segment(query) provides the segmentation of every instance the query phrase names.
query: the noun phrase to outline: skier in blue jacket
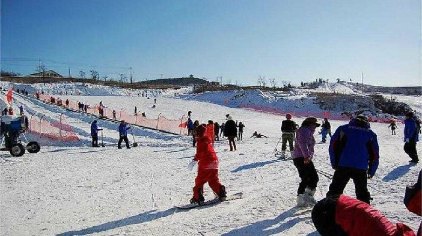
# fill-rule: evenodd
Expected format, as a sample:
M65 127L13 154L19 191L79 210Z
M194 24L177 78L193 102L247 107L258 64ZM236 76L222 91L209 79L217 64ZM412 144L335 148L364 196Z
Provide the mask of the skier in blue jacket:
M123 120L122 120L118 128L119 132L119 135L118 148L121 149L121 143L124 139L127 148L130 149L129 142L127 136L127 130L131 128L129 127L128 127L126 122Z
M94 120L91 124L91 131L92 143L92 147L99 147L98 142L98 131L103 130L99 128L98 129L97 120Z
M367 118L361 114L351 120L348 124L338 127L331 139L329 149L330 159L332 167L335 169L332 182L326 197L335 196L342 194L345 187L351 178L354 182L355 186L356 198L369 204L371 198L367 186L367 180L373 177L378 167L379 161L379 148L376 134L370 129L370 125Z
M413 112L409 112L406 114L406 118L404 122L405 125L404 130L404 140L405 144L404 146L404 150L409 156L412 160L410 162L414 163L418 163L419 160L416 148L416 144L419 140L419 131L420 127L418 127L417 120Z

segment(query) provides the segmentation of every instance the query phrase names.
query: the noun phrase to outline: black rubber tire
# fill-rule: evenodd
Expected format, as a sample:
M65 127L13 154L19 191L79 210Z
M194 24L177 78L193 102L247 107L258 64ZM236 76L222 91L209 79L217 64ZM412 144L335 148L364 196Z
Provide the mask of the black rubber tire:
M20 157L20 156L24 155L25 151L25 149L23 145L19 143L16 143L18 144L13 145L11 149L10 150L10 154L15 157Z
M33 141L32 141L28 143L26 147L27 151L30 153L36 153L40 151L40 146L37 142Z

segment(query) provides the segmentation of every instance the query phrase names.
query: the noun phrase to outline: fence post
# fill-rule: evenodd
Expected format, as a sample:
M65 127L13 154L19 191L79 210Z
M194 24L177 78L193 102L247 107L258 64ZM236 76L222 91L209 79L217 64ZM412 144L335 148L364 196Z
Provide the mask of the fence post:
M185 115L181 115L183 116L181 117L179 126L180 128L179 134L181 135L182 133L182 129L184 128L182 124L183 124L183 122Z
M60 119L60 121L59 136L62 137L62 119L63 113L61 113L60 116L59 121Z
M159 125L159 121L161 113L159 113L157 120L156 130L158 130Z
M40 118L40 138L42 135L42 123L41 125L42 121L42 120L45 115L42 115Z

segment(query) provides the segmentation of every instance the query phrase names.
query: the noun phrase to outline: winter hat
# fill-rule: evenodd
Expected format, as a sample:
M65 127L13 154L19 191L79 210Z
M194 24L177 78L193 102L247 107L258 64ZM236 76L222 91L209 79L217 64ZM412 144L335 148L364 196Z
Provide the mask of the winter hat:
M289 121L292 117L293 116L289 113L288 114L287 112L286 117Z
M362 122L366 122L367 123L368 122L368 118L364 115L361 114L357 116L356 119L362 121Z
M315 127L319 127L320 125L321 124L317 123L317 118L313 117L308 117L302 122L302 126L308 126L313 124L317 126Z
M196 133L197 136L200 137L204 135L206 128L206 124L202 124L200 125L195 129Z
M311 215L312 220L317 230L322 236L329 235L336 235L337 229L340 227L336 224L335 220L336 206L337 197L331 198L330 196L329 198L325 198L321 200L313 207Z
M414 113L411 111L409 112L407 112L405 116L410 118L414 117Z

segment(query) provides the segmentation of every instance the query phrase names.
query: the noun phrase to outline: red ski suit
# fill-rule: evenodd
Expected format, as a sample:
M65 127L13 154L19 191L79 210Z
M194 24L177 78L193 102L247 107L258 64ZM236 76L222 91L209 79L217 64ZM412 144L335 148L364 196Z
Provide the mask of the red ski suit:
M212 144L214 144L215 137L214 130L214 124L207 124L206 127L205 135L209 137Z
M213 148L210 137L204 135L204 136L197 138L197 149L194 160L198 161L198 172L197 176L195 180L195 185L193 189L193 199L199 199L199 197L203 192L203 185L208 182L209 185L214 192L214 193L218 194L222 185L221 184L218 177L218 166L219 162L216 154Z
M391 222L377 210L373 208L368 204L345 195L341 195L337 202L335 217L335 221L349 236L372 236L376 235L383 236L414 236L415 234L409 227L401 223L394 224Z

